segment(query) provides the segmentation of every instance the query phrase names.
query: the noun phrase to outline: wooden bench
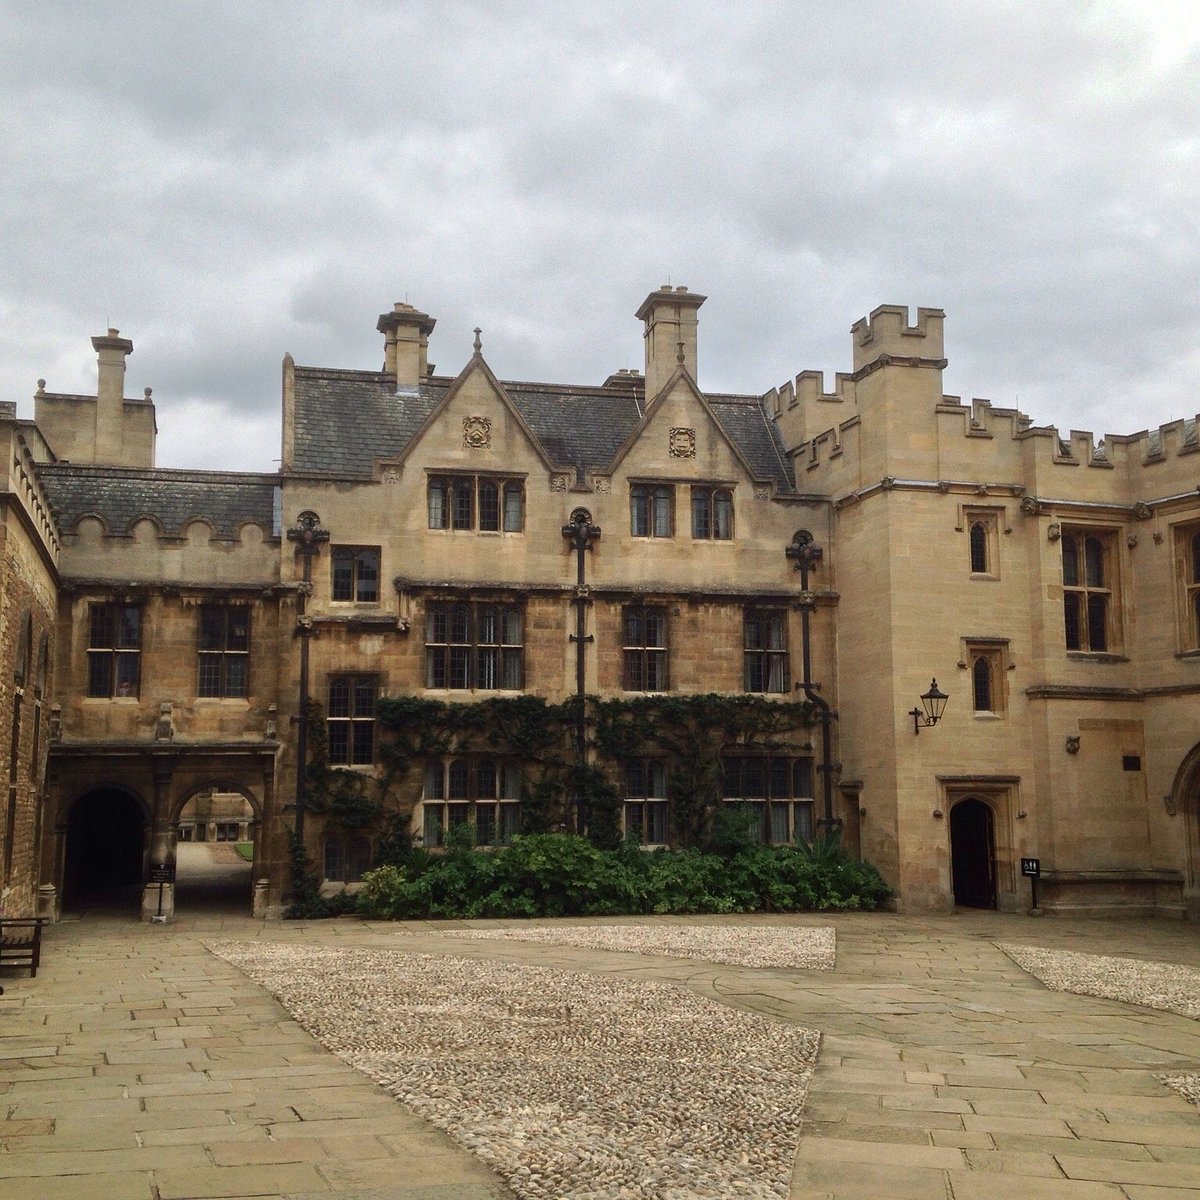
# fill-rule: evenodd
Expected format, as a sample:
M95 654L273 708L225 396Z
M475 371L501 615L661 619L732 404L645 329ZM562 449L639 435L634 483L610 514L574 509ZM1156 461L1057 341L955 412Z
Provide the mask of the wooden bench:
M32 917L13 918L0 916L0 967L12 965L29 967L31 978L36 976L40 958L42 928L47 922L46 918Z

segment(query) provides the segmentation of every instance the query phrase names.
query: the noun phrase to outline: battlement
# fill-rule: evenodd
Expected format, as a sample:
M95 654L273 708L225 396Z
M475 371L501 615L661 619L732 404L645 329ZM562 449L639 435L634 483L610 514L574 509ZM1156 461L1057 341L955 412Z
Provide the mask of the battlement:
M853 347L853 367L856 372L885 356L907 359L914 358L936 361L944 360L943 309L918 308L916 325L909 325L907 306L883 305L873 310L868 317L859 319L852 327Z
M856 400L855 382L851 374L840 372L836 374L833 392L826 392L824 373L816 370L807 370L799 373L795 379L770 390L764 398L766 410L777 418L792 409L825 405L834 406L846 404L853 408ZM836 411L830 411L827 419L832 423L840 417ZM819 428L825 428L820 422L821 418L817 418Z

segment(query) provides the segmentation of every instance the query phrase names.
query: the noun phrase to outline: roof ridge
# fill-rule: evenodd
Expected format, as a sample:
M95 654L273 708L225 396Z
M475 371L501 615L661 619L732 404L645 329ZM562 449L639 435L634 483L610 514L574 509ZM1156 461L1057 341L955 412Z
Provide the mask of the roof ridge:
M151 481L180 482L191 479L196 482L211 483L219 481L234 482L247 482L273 486L280 481L279 473L253 472L212 471L196 468L169 468L165 467L141 468L114 465L78 463L67 461L36 463L36 471L59 475L85 475L106 476L113 479L135 479Z

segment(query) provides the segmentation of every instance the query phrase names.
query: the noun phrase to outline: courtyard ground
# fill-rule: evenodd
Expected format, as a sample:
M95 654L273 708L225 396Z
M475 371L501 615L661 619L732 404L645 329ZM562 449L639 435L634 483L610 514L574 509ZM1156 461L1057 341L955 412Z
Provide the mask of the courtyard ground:
M837 932L834 970L725 965L645 953L460 935L473 927L496 932L510 923L266 923L227 914L186 915L167 927L92 914L48 929L39 977L5 969L0 1012L0 1191L7 1200L199 1200L206 1197L283 1197L302 1200L481 1200L514 1194L481 1161L318 1043L269 992L206 947L220 943L399 951L676 985L731 1009L821 1031L821 1045L810 1085L788 1194L794 1200L828 1197L995 1200L1180 1200L1200 1196L1200 1110L1161 1082L1161 1076L1200 1072L1200 1027L1194 1018L1127 1003L1049 990L998 948L1003 943L1200 967L1197 926L1170 922L1044 919L966 912L936 919L867 914L661 919L668 926L825 927ZM696 1178L694 1195L705 1195L712 1181Z

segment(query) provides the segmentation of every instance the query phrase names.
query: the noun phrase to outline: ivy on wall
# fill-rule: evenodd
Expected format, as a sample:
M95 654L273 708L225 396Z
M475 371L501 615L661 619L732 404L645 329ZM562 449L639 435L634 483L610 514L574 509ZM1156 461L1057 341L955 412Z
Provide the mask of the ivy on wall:
M588 835L597 846L613 846L620 840L620 794L616 785L624 760L644 756L663 757L668 765L667 784L677 842L683 846L703 845L710 838L721 795L721 753L734 748L795 754L805 749L803 732L814 724L813 706L807 701L782 703L751 695L708 694L685 696L663 694L608 700L590 697L583 702L589 762L581 769L574 763L578 702L574 697L558 705L536 696L495 697L469 704L412 696L379 699L376 708L377 760L383 771L375 775L329 767L323 714L318 703L310 705L307 791L310 810L325 815L328 825L352 832L377 826L387 813L396 836L406 837L426 760L473 754L488 754L519 760L523 765L522 831L530 834L573 829L576 798L581 798L588 817Z

